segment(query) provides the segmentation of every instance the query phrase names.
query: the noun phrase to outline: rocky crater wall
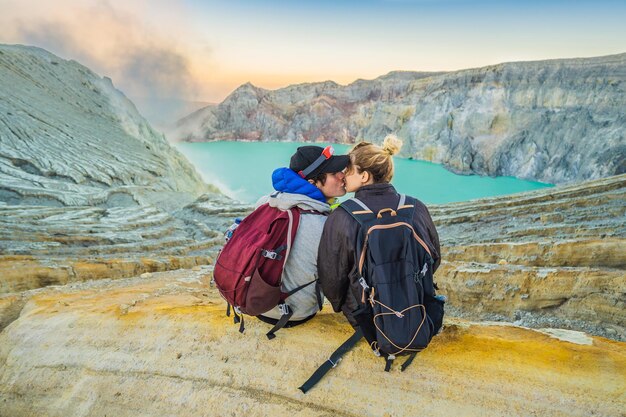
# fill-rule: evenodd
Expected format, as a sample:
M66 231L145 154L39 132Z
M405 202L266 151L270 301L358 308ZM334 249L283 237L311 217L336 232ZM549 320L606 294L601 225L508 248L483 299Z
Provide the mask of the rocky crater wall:
M35 288L103 278L121 278L157 271L192 267L210 262L221 242L220 232L230 224L232 217L247 209L217 193L215 188L204 183L192 165L168 143L163 135L152 128L108 78L102 78L77 62L64 60L44 50L32 47L0 45L0 293L13 293Z
M66 61L42 49L16 45L0 45L0 202L10 205L25 204L49 206L96 206L107 207L157 203L181 206L191 202L204 192L211 190L202 180L192 165L168 143L163 135L152 128L123 94L115 89L110 79L100 77L87 68L74 61Z
M206 107L181 120L176 138L187 141L235 140L241 139L265 141L320 141L352 143L364 140L380 143L386 134L394 132L405 141L402 156L440 163L455 172L497 176L505 175L557 184L568 183L626 173L626 54L594 58L510 63L446 73L395 72L371 81L359 80L345 87L332 82L296 85L272 91L245 84L236 90L219 105Z

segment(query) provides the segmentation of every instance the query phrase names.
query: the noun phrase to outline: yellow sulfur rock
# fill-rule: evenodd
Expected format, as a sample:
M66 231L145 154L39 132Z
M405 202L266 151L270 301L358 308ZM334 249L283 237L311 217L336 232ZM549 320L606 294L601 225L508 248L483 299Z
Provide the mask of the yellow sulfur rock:
M202 273L188 270L154 274L149 280L135 279L93 283L47 290L31 297L17 318L0 335L0 414L15 417L36 415L133 416L223 416L227 415L368 416L525 416L619 416L626 407L626 344L579 333L555 330L542 332L494 323L473 323L448 317L444 330L404 373L397 363L389 374L383 371L383 364L362 341L306 396L296 389L352 332L341 315L331 313L328 306L313 320L301 326L280 331L272 342L264 336L270 327L252 318L246 319L246 330L243 335L225 314L225 305L218 293L201 282Z

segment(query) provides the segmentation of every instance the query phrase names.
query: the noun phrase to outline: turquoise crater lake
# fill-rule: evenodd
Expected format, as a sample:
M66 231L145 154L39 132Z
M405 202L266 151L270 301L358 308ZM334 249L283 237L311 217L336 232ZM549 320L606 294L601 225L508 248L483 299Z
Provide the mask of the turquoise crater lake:
M243 202L254 203L260 197L273 191L270 174L278 167L288 166L290 157L298 147L306 144L293 142L244 142L224 141L222 142L187 143L177 143L176 147L192 162L207 182L218 186L220 190L230 197ZM399 158L395 158L395 174L392 183L399 192L414 196L428 204L436 204L463 201L479 198L510 194L548 187L552 185L509 177L490 177L457 175L447 170L441 165L420 161ZM333 145L337 154L346 153L350 147L346 145Z

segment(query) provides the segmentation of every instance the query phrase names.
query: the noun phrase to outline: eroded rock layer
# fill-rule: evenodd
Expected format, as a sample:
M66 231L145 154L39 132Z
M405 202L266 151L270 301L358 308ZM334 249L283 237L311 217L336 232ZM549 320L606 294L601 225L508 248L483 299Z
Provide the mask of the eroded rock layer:
M626 174L576 185L501 197L430 207L442 239L444 262L435 276L443 292L449 296L451 306L460 309L474 318L486 318L491 313L504 316L506 320L518 320L532 326L563 326L580 329L626 341Z
M0 206L0 293L17 292L41 287L95 279L132 277L142 273L192 267L198 265L210 263L223 243L222 233L232 222L235 217L242 216L249 211L249 207L234 202L219 194L206 194L183 209L170 213L150 205L105 208L79 206L71 207L17 206Z
M0 334L0 415L13 416L134 416L139 415L214 416L218 415L379 416L487 416L620 416L626 407L626 344L573 332L550 330L546 333L508 325L447 320L443 331L404 373L397 363L389 374L383 371L383 361L373 356L366 344L361 343L306 396L296 389L352 332L341 315L329 313L328 305L315 319L299 327L280 331L272 342L263 335L271 327L254 319L247 320L244 335L224 314L224 303L214 289L200 283L206 272L178 271L156 274L149 279L103 281L29 292L13 322ZM0 302L0 315L7 310Z
M566 327L626 341L626 234L626 176L618 176L582 184L497 198L430 207L441 236L444 261L435 277L443 294L448 295L450 312L473 319L493 319L513 321L532 327ZM218 195L206 195L194 203L172 214L149 207L107 209L90 207L60 208L24 207L0 207L0 247L4 255L0 257L0 292L11 293L44 286L92 279L129 277L144 273L211 263L223 242L221 233L235 218L244 216L250 207L238 205Z

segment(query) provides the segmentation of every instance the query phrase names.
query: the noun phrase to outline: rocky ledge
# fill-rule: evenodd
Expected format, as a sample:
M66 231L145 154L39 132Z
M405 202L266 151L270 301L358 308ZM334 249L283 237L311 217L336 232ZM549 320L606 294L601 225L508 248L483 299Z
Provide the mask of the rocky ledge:
M470 416L620 416L626 407L626 344L571 331L535 330L495 323L475 323L458 319L446 319L443 330L404 373L396 365L389 374L383 371L384 363L362 341L306 396L296 389L352 332L341 315L331 313L328 306L313 320L301 326L280 331L271 342L264 335L270 326L251 318L243 335L224 313L225 304L215 289L207 285L206 271L173 271L142 278L76 284L28 292L26 302L12 313L16 318L0 335L0 414L10 416L126 416L147 415L206 416L210 415L389 416L416 415L443 416L457 415ZM0 303L0 315L6 311Z
M441 292L449 297L449 310L457 315L476 320L497 320L515 322L532 327L558 327L584 331L622 341L626 340L626 220L626 174L584 183L502 197L430 207L442 239L443 262L436 276ZM0 207L0 248L3 254L0 258L0 293L18 293L25 290L92 279L131 277L143 273L211 264L223 241L221 232L237 217L245 215L251 207L236 204L222 196L207 194L192 204L169 214L150 206L110 209L91 207L60 208L31 206Z
M460 314L476 319L493 319L506 320L535 327L563 327L582 330L624 341L626 337L626 214L626 174L584 183L502 197L430 207L442 239L444 261L436 275L440 287L450 300L450 306Z
M235 217L241 217L250 211L250 207L235 202L219 194L205 194L189 205L170 213L150 205L108 208L79 206L72 207L14 206L0 205L0 293L18 292L50 285L58 285L95 279L132 277L142 273L192 267L197 265L210 264L223 243L222 231L230 225Z
M364 140L380 143L388 133L394 132L406 142L400 155L442 164L454 172L496 176L506 175L558 184L575 182L626 173L626 118L623 110L626 106L626 53L605 57L510 63L446 73L395 72L371 81L359 80L345 87L332 82L293 85L272 92L245 83L218 105L206 107L181 120L176 138L188 141L230 140L317 141L352 143Z

